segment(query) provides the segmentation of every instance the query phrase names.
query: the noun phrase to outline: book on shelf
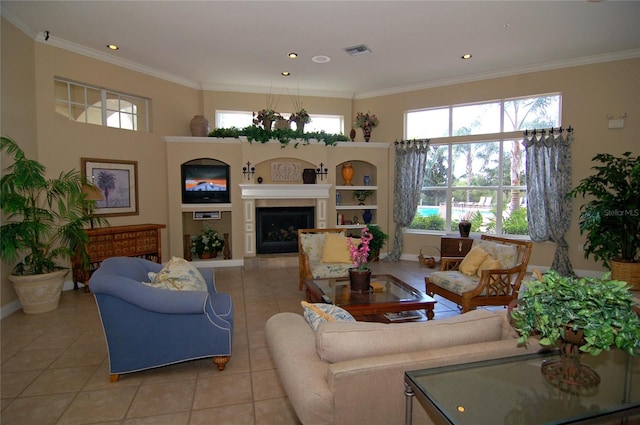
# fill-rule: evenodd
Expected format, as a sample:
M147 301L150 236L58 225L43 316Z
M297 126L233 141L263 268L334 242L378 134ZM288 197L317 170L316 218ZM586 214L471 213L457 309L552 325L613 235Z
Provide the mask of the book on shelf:
M394 312L384 313L384 316L389 320L393 322L394 321L408 320L421 318L422 316L421 312L417 310L410 311Z

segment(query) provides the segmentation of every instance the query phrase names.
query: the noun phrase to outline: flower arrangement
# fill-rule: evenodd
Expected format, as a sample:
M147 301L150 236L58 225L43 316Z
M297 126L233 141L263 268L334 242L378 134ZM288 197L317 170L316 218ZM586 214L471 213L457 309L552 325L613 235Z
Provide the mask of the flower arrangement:
M370 243L373 238L373 236L367 227L364 227L361 232L361 236L357 245L355 243L352 237L349 237L348 240L350 255L354 268L359 271L369 271L370 269L369 263Z
M253 113L253 122L255 125L259 125L263 124L265 120L274 122L277 118L282 118L280 114L276 112L272 109L263 109Z
M289 118L289 122L300 122L306 124L311 122L311 119L307 111L303 108L296 112L291 114Z
M198 255L202 254L206 252L219 252L223 250L224 241L218 234L215 230L209 228L205 228L201 234L192 239L191 244L191 252Z
M374 128L379 124L379 120L375 114L370 114L370 112L364 113L358 112L354 121L354 128L361 128L364 130L370 130Z

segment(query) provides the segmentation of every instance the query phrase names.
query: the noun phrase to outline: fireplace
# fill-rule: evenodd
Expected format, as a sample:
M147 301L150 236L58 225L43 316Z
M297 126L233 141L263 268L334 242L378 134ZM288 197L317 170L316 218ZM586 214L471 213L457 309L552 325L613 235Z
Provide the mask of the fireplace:
M279 253L286 253L297 252L298 248L297 230L303 228L314 228L315 207L258 207L256 210L256 250L258 254Z

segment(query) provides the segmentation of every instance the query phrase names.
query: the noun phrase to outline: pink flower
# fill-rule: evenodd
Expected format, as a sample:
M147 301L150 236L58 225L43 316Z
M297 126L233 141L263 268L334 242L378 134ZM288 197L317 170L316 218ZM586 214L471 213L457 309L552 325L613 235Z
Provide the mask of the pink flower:
M361 238L356 240L358 241L358 245L356 246L353 238L349 237L348 241L351 259L354 267L359 271L363 271L370 270L368 259L370 251L369 244L373 237L366 226L361 230Z

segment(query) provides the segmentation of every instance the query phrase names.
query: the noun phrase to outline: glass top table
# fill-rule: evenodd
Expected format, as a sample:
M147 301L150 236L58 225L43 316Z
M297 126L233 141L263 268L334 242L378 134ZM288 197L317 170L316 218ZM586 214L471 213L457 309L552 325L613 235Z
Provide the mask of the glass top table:
M601 381L598 386L582 389L577 395L563 391L549 383L541 373L541 365L544 359L558 358L557 351L444 367L405 372L405 394L407 398L407 410L406 423L411 424L412 399L414 395L430 415L436 424L474 425L483 424L527 425L532 424L640 424L640 359L616 349L595 356L584 354L581 358L582 362L590 366L599 374Z
M379 289L362 292L350 291L349 278L335 279L306 279L305 284L307 302L323 302L336 305L348 311L358 319L372 321L386 321L379 316L385 313L393 313L416 310L425 310L427 319L432 319L434 315L433 309L436 301L431 297L391 275L385 274L371 276L371 286Z

